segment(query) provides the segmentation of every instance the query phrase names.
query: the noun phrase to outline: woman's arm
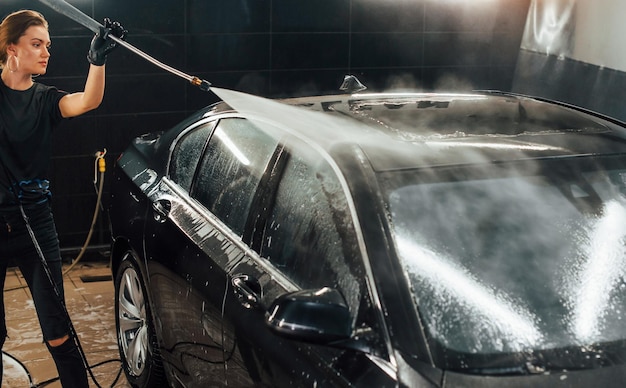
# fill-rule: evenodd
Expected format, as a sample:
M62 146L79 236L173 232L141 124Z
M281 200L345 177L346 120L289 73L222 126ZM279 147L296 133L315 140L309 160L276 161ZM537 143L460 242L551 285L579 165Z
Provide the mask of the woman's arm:
M98 107L103 100L105 84L105 65L99 66L91 64L89 70L84 91L69 94L64 96L59 102L59 106L61 113L64 118L75 117L94 109Z
M102 101L104 96L105 80L105 65L107 55L118 45L109 37L110 33L119 38L124 39L126 35L126 30L118 23L105 18L104 25L97 34L93 37L87 57L90 63L90 67L85 86L84 91L69 94L63 97L59 102L59 106L61 113L64 118L74 117L85 113L98 107Z

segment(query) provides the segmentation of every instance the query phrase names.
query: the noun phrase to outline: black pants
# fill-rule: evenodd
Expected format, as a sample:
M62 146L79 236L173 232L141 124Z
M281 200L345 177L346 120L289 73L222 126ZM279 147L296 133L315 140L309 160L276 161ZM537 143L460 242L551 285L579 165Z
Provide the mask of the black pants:
M0 211L0 285L4 288L7 267L11 261L18 266L31 292L45 341L55 340L70 334L70 323L61 301L64 297L63 292L62 265L57 234L50 206L46 203L28 206L24 209L37 241L40 246L56 287L56 292L42 264L40 256L28 231L20 210ZM58 349L48 346L57 367L63 387L88 387L86 371L72 337ZM7 334L4 301L0 297L0 346L4 343Z

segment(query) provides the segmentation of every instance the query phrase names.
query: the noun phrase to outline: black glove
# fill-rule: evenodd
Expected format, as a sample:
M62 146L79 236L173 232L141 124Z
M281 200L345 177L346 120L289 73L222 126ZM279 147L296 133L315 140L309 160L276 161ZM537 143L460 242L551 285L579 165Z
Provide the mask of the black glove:
M93 37L87 57L88 61L92 64L97 66L101 66L105 64L107 55L114 49L117 47L117 43L108 37L112 34L122 40L126 37L127 31L117 22L112 22L109 18L104 18L104 27L100 27L100 31Z

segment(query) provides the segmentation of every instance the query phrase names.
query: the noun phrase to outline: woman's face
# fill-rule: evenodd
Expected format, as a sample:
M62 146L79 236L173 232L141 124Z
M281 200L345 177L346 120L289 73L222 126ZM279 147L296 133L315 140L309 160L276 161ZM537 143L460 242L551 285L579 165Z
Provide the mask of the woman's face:
M19 62L18 72L29 74L45 74L50 56L49 48L51 43L48 31L44 26L30 26L19 39L17 44L9 45L9 55L16 55Z

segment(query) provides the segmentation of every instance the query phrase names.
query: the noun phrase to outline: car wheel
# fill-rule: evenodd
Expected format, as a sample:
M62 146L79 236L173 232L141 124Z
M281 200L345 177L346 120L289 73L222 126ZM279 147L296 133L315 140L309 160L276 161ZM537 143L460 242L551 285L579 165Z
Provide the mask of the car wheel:
M117 272L115 280L115 303L117 335L122 367L129 383L134 387L146 388L151 387L161 387L166 386L160 352L156 337L145 286L136 264L131 254L127 253Z

